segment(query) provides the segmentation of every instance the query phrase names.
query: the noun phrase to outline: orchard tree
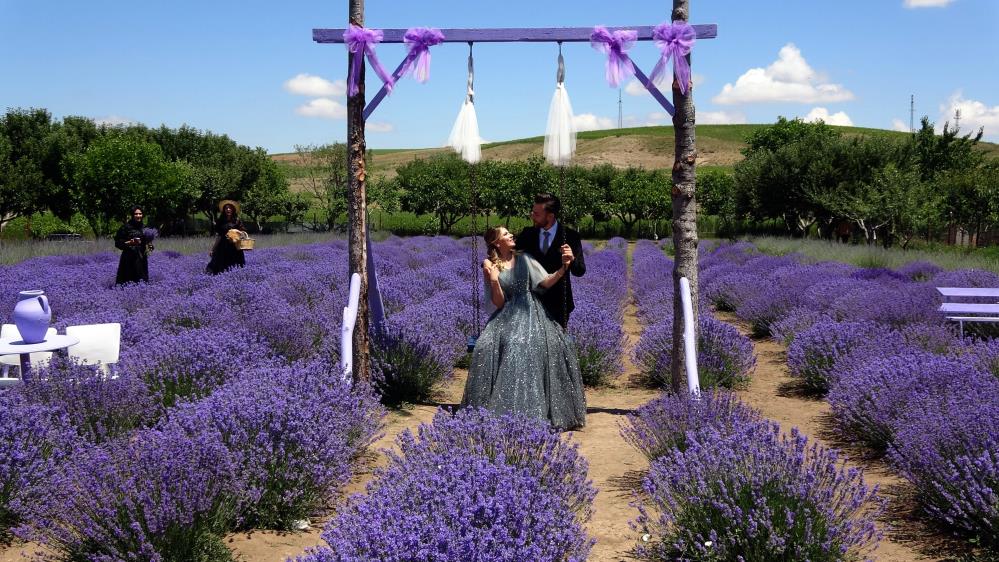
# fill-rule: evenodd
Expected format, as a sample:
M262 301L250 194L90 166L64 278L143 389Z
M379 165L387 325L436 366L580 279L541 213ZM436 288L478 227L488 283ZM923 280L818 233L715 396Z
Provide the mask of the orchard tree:
M619 219L623 224L626 236L631 236L634 226L639 220L657 218L667 215L669 200L664 196L671 190L671 179L660 171L648 171L638 168L628 168L611 180L607 199L604 203L604 212Z
M469 214L472 188L470 182L469 164L452 154L443 154L424 159L411 161L397 169L397 180L404 193L402 200L402 209L419 214L429 214L435 217L437 233L449 234L458 221Z

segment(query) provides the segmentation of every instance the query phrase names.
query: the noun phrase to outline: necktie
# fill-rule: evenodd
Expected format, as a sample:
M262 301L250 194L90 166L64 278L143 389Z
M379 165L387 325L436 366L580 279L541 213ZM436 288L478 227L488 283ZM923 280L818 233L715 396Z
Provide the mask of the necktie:
M543 234L544 238L542 242L542 253L547 253L549 249L550 245L549 241L550 231L544 231Z

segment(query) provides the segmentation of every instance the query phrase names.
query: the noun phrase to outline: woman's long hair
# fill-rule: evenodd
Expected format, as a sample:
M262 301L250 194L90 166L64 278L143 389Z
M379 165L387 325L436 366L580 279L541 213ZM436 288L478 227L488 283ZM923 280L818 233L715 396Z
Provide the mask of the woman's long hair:
M505 269L505 265L501 261L496 243L502 237L502 231L506 229L501 226L498 226L487 229L484 234L484 238L487 246L487 258L501 271Z

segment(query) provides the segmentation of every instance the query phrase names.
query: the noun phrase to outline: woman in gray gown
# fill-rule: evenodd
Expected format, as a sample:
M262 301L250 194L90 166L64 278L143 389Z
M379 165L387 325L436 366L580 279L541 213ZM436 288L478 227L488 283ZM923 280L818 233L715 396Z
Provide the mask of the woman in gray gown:
M514 236L502 227L495 227L485 233L489 256L483 263L488 299L497 308L478 338L473 352L462 405L484 407L498 413L512 413L549 420L552 426L561 430L579 429L585 424L585 399L576 350L571 340L559 324L549 317L536 295L545 291L563 276L574 258L570 255L564 255L562 268L549 275L532 256L514 251Z

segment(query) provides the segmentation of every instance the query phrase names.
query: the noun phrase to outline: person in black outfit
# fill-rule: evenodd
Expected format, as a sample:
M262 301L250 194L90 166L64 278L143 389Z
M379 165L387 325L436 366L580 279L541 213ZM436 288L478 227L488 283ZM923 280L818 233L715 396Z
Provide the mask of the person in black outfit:
M547 272L554 273L562 266L562 256L567 255L573 258L569 270L572 276L581 277L586 271L580 236L576 231L561 224L557 219L562 207L560 201L554 194L537 194L532 208L531 219L534 226L525 228L516 238L516 249L528 253L541 263ZM566 275L540 297L543 306L551 318L556 321L565 329L574 306L571 284L571 276Z
M116 248L122 251L120 258L116 276L116 285L148 281L148 254L152 249L152 239L143 233L143 211L141 206L133 206L131 210L131 218L119 228L114 238Z
M228 236L229 230L245 231L245 227L238 217L239 207L237 201L225 200L219 203L221 215L216 224L214 230L218 237L210 253L211 259L206 269L207 273L218 274L234 267L243 267L245 263L244 251L238 248L238 237L235 242Z

